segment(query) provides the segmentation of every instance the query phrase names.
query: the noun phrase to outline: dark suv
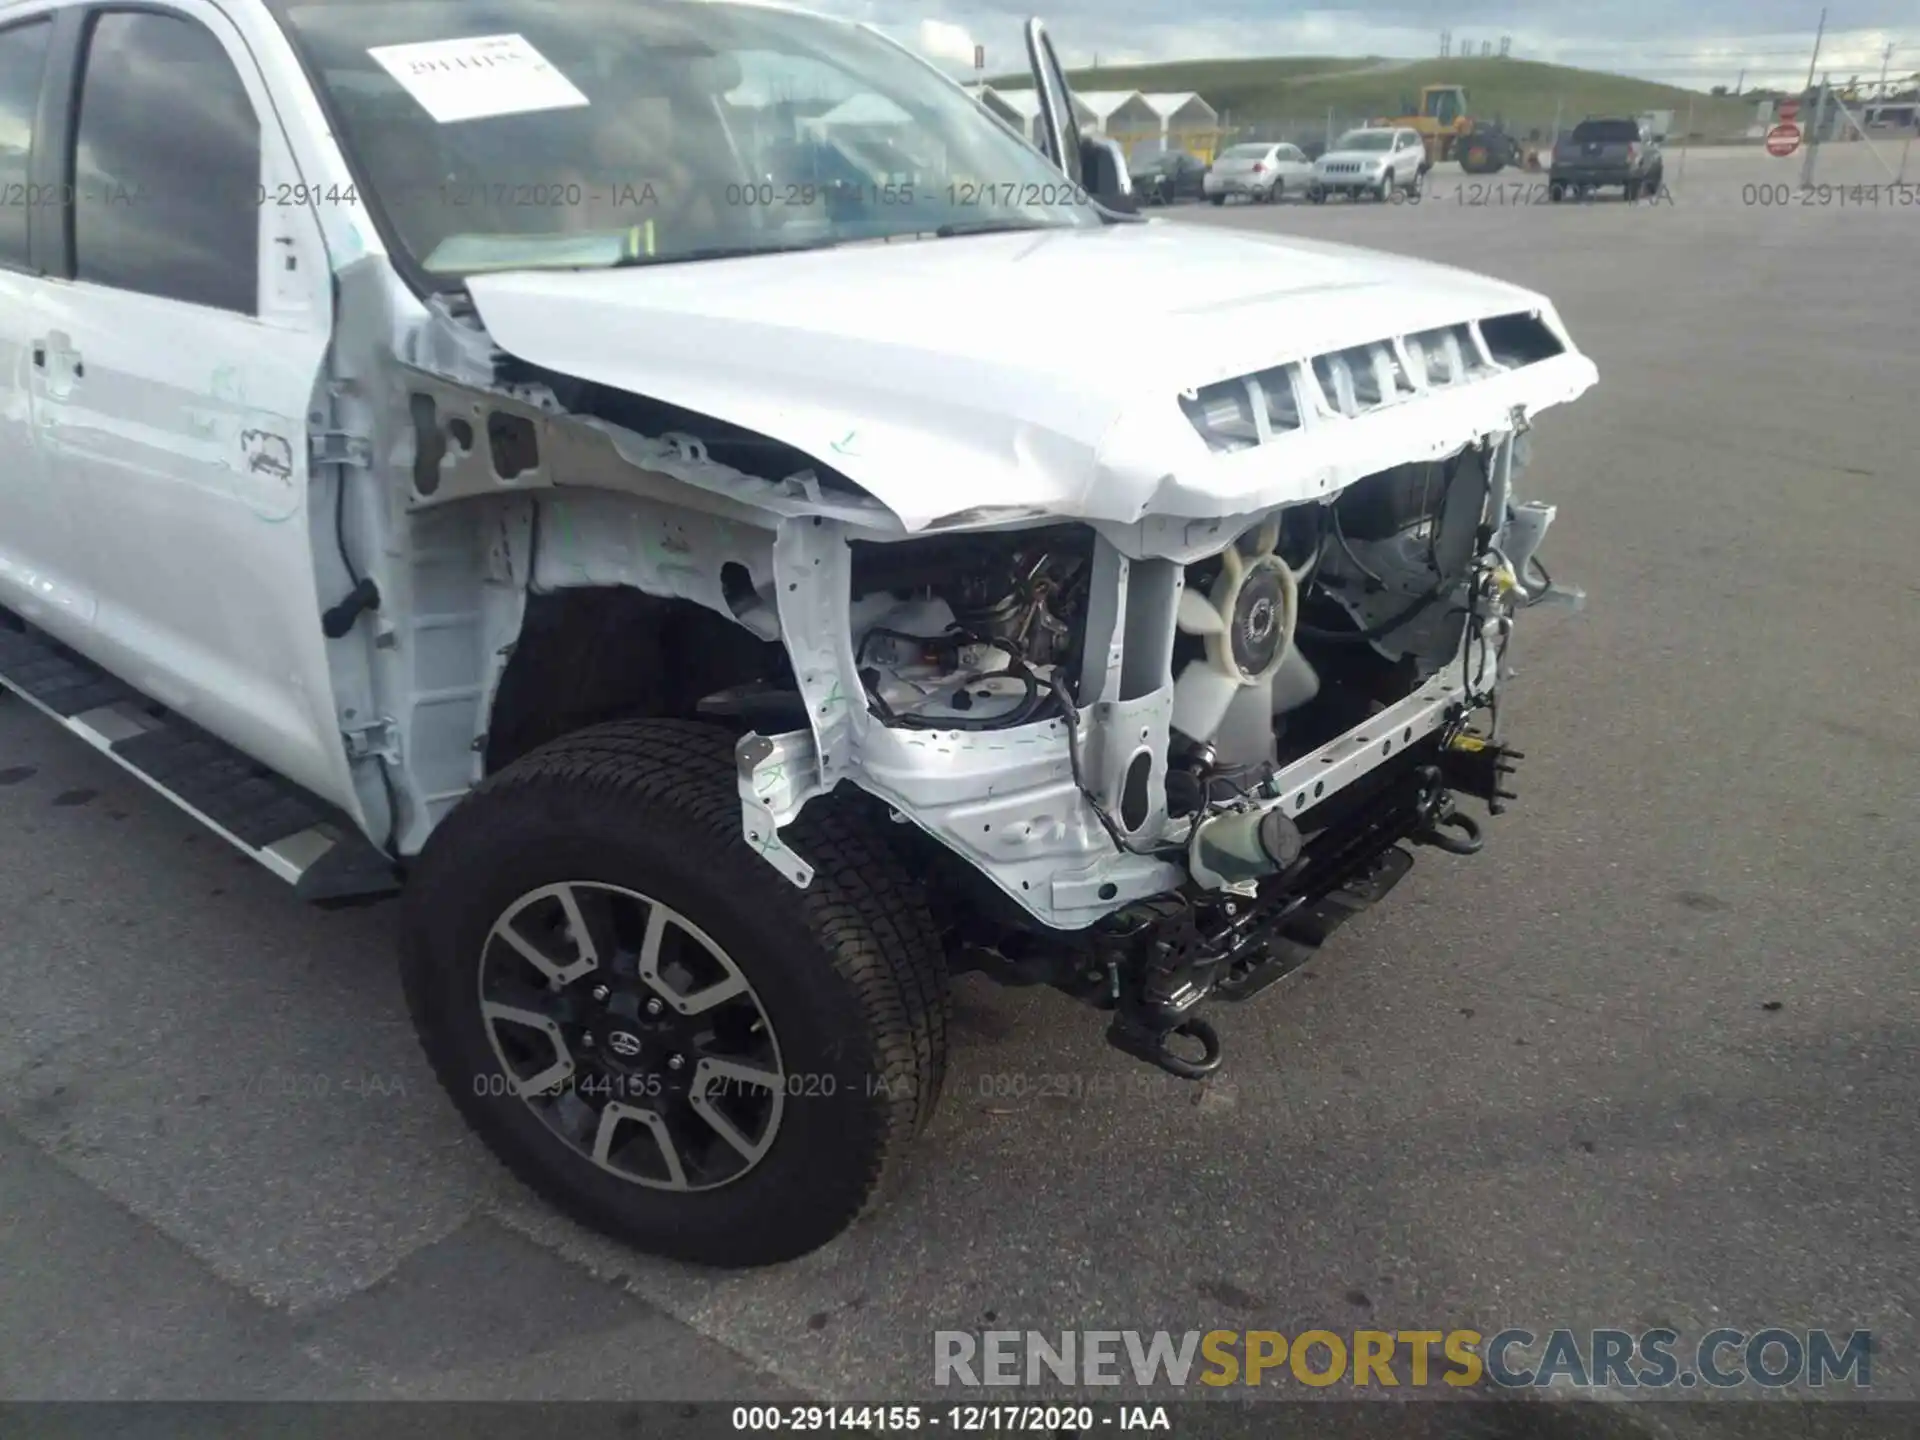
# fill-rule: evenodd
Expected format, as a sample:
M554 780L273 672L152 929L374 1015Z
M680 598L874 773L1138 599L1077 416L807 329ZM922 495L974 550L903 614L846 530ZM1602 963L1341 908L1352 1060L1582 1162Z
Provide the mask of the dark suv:
M1663 182L1663 161L1659 145L1645 125L1631 118L1586 118L1554 145L1549 174L1549 197L1559 202L1570 192L1583 199L1599 187L1622 186L1626 201L1635 201L1642 193L1655 194Z

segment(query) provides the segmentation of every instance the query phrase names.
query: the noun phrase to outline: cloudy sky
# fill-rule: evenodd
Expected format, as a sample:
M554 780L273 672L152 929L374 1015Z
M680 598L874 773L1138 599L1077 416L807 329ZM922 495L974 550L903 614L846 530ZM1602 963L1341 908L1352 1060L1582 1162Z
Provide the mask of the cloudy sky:
M974 42L985 45L989 74L1023 66L1022 25L1031 13L1045 18L1066 64L1287 54L1371 54L1408 58L1437 55L1440 30L1451 29L1455 47L1511 34L1516 56L1616 71L1698 88L1734 83L1744 67L1747 85L1804 82L1821 6L1796 0L1469 0L1441 4L1394 0L1105 0L1032 0L1033 9L999 0L886 0L811 0L815 7L873 21L942 60L970 68ZM1820 65L1836 79L1878 77L1885 46L1893 44L1892 74L1920 72L1920 0L1848 0L1832 6Z

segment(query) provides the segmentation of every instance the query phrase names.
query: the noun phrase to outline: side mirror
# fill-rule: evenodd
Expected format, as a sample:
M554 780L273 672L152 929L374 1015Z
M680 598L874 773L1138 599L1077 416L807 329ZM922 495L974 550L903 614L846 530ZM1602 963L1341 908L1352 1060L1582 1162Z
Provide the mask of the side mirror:
M1125 153L1119 143L1107 136L1082 136L1080 143L1081 168L1083 184L1094 200L1105 208L1126 213L1137 213L1138 206Z

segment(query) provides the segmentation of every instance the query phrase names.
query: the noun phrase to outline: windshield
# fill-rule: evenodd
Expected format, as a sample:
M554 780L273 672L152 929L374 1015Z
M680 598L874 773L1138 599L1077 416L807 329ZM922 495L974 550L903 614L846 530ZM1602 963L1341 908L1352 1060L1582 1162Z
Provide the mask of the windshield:
M1378 130L1355 130L1342 135L1334 148L1343 151L1385 151L1392 148L1394 132Z
M312 0L284 12L324 86L369 187L410 256L429 273L454 277L489 269L658 263L932 233L1100 225L1099 213L1057 169L944 77L889 41L851 24L751 5L685 0Z
M1638 123L1631 120L1591 120L1579 123L1573 130L1572 138L1578 143L1615 143L1636 141L1639 137Z

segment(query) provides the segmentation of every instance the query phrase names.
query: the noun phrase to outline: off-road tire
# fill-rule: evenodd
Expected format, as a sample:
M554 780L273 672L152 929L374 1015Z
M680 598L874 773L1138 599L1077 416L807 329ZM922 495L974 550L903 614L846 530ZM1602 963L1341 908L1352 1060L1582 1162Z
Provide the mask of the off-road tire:
M936 928L916 882L861 814L815 801L780 836L816 869L810 887L798 889L749 848L743 836L732 739L724 730L679 721L623 721L583 730L540 748L486 779L437 827L408 883L403 983L420 1042L456 1108L510 1171L578 1221L651 1253L704 1264L745 1267L788 1260L821 1247L854 1222L895 1180L903 1154L933 1114L945 1073L950 983ZM480 970L490 928L517 898L542 885L593 881L628 888L679 911L719 944L751 983L777 1040L787 1084L779 1126L759 1163L728 1184L691 1192L649 1188L604 1170L557 1137L526 1102L491 1082L501 1073L479 1002Z
M1388 203L1397 187L1397 176L1390 170L1384 175L1379 183L1372 191L1373 198L1380 203Z
M1210 197L1212 204L1216 206L1224 206L1228 197L1224 193L1215 195Z
M1562 203L1566 196L1568 187L1562 181L1550 181L1548 189L1549 202L1556 203Z

